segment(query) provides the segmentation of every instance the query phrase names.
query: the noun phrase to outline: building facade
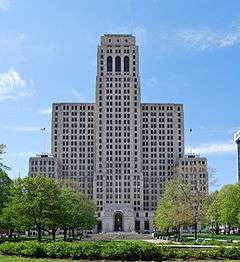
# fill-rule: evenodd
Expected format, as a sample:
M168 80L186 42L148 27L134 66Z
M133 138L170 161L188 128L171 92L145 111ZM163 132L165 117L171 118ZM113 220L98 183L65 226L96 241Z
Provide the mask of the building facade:
M30 157L29 160L29 172L28 176L33 177L39 175L43 175L43 176L52 178L57 179L62 175L61 166L60 160L59 160L51 155L47 154L40 154L42 155L37 155L34 157Z
M186 154L188 155L184 155L184 157L180 158L176 166L176 170L175 172L178 178L180 178L182 182L183 182L191 186L191 191L196 191L203 194L208 194L208 171L207 158L203 157L193 154Z
M240 130L237 132L236 133L234 137L237 147L237 179L239 184L240 180Z
M138 47L135 42L135 37L131 35L103 35L101 39L101 43L97 48L96 103L53 103L52 120L52 153L62 164L62 178L72 179L79 182L80 190L94 199L98 207L99 231L107 232L116 231L151 231L153 214L156 208L158 195L163 192L165 183L174 176L174 168L179 158L183 157L184 151L184 127L183 104L161 104L141 103L141 94L139 70L139 54Z

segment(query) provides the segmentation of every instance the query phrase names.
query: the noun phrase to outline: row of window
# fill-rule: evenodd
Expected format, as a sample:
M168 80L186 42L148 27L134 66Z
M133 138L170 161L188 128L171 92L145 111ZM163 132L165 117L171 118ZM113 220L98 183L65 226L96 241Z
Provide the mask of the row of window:
M32 162L31 160L31 165L46 165L44 166L48 165L52 166L50 165L54 166L55 164L55 162L51 160L49 161L47 161L43 160L45 161L41 160L37 161L38 160L33 160Z
M48 167L48 168L44 166L45 167L31 167L31 171L35 172L33 171L37 172L38 171L45 171L46 173L46 171L50 172L54 172L55 170L55 168L53 167Z
M183 166L186 165L184 166L189 165L198 165L196 164L202 165L206 165L206 163L207 162L203 161L199 160L201 161L182 161L181 163Z
M120 56L116 56L115 59L115 72L121 72L121 58ZM107 59L107 72L112 72L113 68L113 60L112 56L108 56ZM129 72L129 57L127 56L126 55L123 59L124 68L124 72Z
M94 105L71 105L73 106L67 105L63 105L62 108L64 110L94 110ZM61 106L59 105L55 105L55 110L60 110Z

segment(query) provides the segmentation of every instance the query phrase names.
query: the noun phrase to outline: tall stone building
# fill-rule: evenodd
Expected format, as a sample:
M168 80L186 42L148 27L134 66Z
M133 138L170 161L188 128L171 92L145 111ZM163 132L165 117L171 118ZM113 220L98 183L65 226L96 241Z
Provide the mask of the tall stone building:
M183 157L184 151L184 141L183 104L141 103L141 94L139 70L139 51L133 35L126 35L108 34L101 37L101 43L97 48L96 103L54 103L52 113L52 154L61 162L62 170L61 177L75 180L79 182L80 189L96 201L98 208L98 230L103 232L120 231L152 231L153 212L156 208L158 195L163 193L165 183L174 176L174 168L179 158Z

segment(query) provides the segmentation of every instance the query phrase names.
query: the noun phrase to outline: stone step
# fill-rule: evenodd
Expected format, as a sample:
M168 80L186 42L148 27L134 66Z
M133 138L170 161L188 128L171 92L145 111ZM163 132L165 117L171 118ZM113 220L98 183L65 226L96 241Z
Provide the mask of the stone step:
M93 234L89 234L87 238L90 240L122 240L124 239L131 240L150 239L154 239L152 235L150 234L145 234L131 233L121 232L123 233L117 232L115 233L105 233Z

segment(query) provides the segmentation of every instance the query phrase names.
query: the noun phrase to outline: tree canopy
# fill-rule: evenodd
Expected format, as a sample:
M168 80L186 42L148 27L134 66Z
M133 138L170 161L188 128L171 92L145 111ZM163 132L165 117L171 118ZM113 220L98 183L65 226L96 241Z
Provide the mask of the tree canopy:
M191 224L193 218L193 214L191 211L191 203L189 200L189 194L190 190L188 186L182 183L177 178L176 180L172 180L167 183L165 189L163 196L159 198L158 203L157 209L155 213L154 223L156 227L163 230L167 230L170 228L175 229L180 235L180 227L182 226Z
M11 196L7 207L3 209L2 220L2 225L9 229L28 230L36 230L38 233L38 239L41 240L41 234L42 230L51 230L51 231L55 240L55 233L58 228L85 229L89 229L93 228L96 222L95 215L95 206L92 200L89 199L84 195L71 189L63 189L54 179L45 177L40 175L35 177L29 177L15 180L11 190Z

